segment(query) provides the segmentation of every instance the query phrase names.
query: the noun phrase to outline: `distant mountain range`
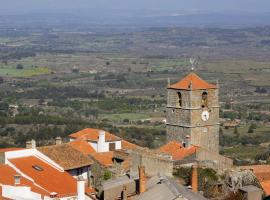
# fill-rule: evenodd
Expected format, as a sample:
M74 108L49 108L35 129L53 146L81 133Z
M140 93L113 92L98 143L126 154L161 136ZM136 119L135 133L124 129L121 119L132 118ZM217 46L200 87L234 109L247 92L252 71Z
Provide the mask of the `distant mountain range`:
M259 26L270 25L270 13L260 13L238 12L213 12L193 10L187 11L169 11L147 10L134 10L130 11L126 10L102 10L102 12L94 10L79 10L66 13L46 12L26 13L17 14L19 13L0 14L0 23L9 22L23 22L25 23L30 22L62 23L80 24L121 25L136 26L140 27L149 26L153 27L166 26L223 26Z

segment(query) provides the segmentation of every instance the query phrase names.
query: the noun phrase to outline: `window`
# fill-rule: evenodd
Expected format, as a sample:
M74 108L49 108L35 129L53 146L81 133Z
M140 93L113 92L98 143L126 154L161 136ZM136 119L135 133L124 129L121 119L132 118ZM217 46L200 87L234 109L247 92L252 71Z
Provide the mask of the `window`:
M208 96L207 92L203 92L202 95L202 108L209 106L208 105Z
M109 151L114 151L115 149L115 143L109 143Z
M82 174L83 172L83 168L79 168L76 170L77 176L78 176Z
M34 165L31 167L37 171L43 171L43 168L42 167L37 165Z
M182 94L179 92L177 92L178 97L178 101L179 105L178 103L179 107L182 107Z

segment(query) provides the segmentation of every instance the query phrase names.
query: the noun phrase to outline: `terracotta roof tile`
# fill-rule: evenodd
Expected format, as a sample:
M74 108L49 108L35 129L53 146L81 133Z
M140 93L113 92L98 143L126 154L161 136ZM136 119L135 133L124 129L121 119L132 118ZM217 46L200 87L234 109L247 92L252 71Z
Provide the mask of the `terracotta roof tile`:
M168 88L175 89L192 90L209 89L213 89L217 88L217 86L213 84L211 84L207 82L202 79L197 75L194 73L190 73L180 81L176 83L169 86ZM189 86L192 85L191 87Z
M251 170L256 177L260 183L263 189L267 195L270 195L270 165L252 165L250 166L240 166L239 168L242 170Z
M181 143L180 143L176 141L172 141L168 143L160 148L159 150L164 153L168 153L168 154L172 155L173 160L180 160L195 153L198 147L194 146L192 146L188 148L184 148Z
M125 140L122 140L121 143L123 149L130 149L131 150L137 148L141 148L141 147L135 144L129 142Z
M75 195L77 192L76 185L76 180L66 172L62 172L51 166L39 159L33 156L28 156L30 157L25 157L13 159L8 160L13 164L22 172L36 181L34 182L39 185L50 193L55 192L61 197ZM33 168L33 166L37 166L41 168L42 170L40 171Z
M7 165L0 165L0 184L14 186L14 176L19 174L14 170L14 169ZM34 183L27 179L21 176L20 184L16 186L25 186L30 187L32 192L35 192L40 194L43 196L47 195L48 197L50 193L43 189L35 185L34 184ZM1 192L0 195L2 194Z
M71 146L67 144L63 144L59 145L45 146L37 149L50 158L64 168L64 170L67 170L74 169L91 165L93 162L92 160L79 151L75 149Z
M87 140L97 141L99 137L99 132L104 130L91 128L87 128L85 129L84 129L75 133L68 135L72 138L78 138L82 139ZM120 140L122 139L110 133L105 131L105 137L106 141L111 141Z
M94 153L90 155L102 165L108 167L112 166L113 164L113 162L114 152L112 151L108 152L100 153Z
M75 140L73 141L68 143L70 146L79 151L85 155L89 155L93 153L96 153L95 149L87 142L83 140Z
M270 180L266 181L261 181L260 183L263 189L267 196L269 196L270 194Z

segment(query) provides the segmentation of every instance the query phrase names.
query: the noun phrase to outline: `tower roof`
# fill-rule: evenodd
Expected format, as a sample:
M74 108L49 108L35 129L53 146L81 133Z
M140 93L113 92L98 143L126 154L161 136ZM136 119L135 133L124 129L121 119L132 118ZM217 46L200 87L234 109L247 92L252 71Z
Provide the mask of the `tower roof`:
M193 90L210 89L216 89L217 87L216 85L212 84L209 83L200 78L198 75L192 72L193 73L188 74L188 75L178 82L174 84L168 86L168 88L173 89Z

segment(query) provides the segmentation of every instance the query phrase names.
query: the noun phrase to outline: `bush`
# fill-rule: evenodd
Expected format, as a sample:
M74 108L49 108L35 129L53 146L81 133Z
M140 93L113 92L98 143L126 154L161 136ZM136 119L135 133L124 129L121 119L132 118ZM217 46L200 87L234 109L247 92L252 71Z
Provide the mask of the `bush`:
M23 69L24 68L22 64L17 64L16 69Z
M103 177L104 180L108 180L112 178L112 173L109 171L105 171Z

